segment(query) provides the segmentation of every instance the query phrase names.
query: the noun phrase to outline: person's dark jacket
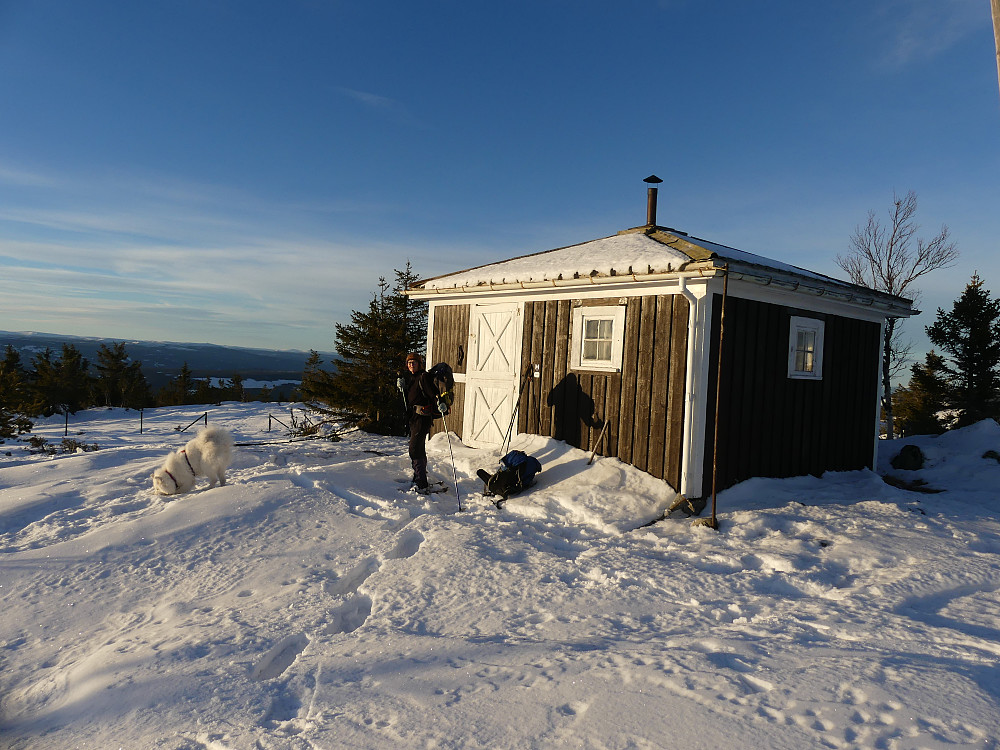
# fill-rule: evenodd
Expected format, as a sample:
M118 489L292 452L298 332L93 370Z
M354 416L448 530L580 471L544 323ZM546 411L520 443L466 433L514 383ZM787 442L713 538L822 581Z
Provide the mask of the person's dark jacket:
M428 415L420 415L415 407L435 407L438 393L432 379L426 370L405 377L406 398L409 411L408 417L421 416L433 416L433 413Z

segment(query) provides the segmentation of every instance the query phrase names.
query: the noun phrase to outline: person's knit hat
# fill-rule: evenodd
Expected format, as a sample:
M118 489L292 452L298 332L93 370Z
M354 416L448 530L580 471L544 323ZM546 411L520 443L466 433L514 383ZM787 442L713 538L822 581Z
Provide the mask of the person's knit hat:
M412 352L407 355L406 360L407 365L411 360L415 360L422 365L422 359L421 355L415 352Z

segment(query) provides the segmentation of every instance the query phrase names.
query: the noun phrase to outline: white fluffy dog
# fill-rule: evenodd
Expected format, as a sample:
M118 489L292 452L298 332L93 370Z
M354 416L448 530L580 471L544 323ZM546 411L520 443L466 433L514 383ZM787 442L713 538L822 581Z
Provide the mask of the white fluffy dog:
M169 495L191 491L195 484L196 476L206 476L209 480L209 488L214 487L217 481L220 485L225 485L225 471L231 463L233 443L233 438L228 432L213 425L201 431L180 450L169 454L162 467L157 469L152 476L154 489L158 494Z

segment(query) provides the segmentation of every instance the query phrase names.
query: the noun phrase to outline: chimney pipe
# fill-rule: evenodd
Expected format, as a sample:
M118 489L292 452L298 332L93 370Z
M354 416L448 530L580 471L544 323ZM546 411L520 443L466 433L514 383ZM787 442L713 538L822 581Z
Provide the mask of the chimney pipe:
M646 226L651 227L656 227L656 222L657 194L658 190L656 184L662 183L662 180L655 175L651 175L643 180L643 181L650 185L647 190L647 215Z

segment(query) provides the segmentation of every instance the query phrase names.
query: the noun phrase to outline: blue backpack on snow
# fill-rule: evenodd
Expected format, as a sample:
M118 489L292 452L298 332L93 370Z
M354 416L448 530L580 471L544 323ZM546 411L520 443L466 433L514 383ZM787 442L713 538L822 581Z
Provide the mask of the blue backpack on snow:
M496 495L501 498L494 502L499 509L510 494L514 494L523 490L532 484L536 474L542 470L540 462L534 457L530 456L519 450L513 450L500 459L501 469L492 475L482 469L478 470L477 474L485 483L485 495Z

